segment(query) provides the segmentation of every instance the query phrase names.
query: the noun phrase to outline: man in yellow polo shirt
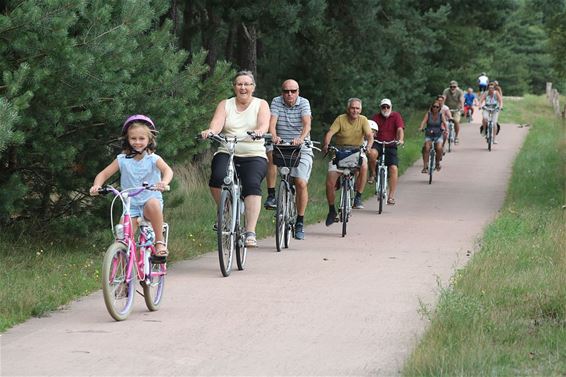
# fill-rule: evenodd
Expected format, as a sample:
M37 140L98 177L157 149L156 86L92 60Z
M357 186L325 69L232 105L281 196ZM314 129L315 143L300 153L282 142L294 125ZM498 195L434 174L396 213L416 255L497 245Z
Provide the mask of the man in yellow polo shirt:
M337 117L324 137L323 142L322 150L326 153L331 140L335 135L335 146L346 148L350 147L357 148L363 144L364 138L368 140L368 145L373 145L373 134L369 125L368 120L365 116L361 115L362 107L362 101L358 98L349 98L347 105L346 113ZM342 173L331 160L329 164L326 182L326 194L329 207L329 212L326 219L326 226L329 226L335 222L336 215L336 211L334 203L335 199L335 187L337 179ZM361 194L365 187L368 166L366 154L361 152L362 160L362 165L356 180L356 193L353 208L363 208Z

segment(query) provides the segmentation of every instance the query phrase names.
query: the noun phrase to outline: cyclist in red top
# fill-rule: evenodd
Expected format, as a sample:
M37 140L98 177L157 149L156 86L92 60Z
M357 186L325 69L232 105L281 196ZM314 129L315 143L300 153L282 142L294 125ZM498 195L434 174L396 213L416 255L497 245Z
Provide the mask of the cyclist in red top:
M371 119L377 123L379 127L377 134L377 140L386 142L396 140L400 144L404 144L404 122L399 112L392 111L392 101L386 98L381 100L380 105L380 112L374 115ZM398 167L397 144L386 145L385 152L385 163L388 168L389 183L388 204L395 205L394 195L396 190L398 178ZM378 144L374 143L369 153L372 161L377 161L378 157Z

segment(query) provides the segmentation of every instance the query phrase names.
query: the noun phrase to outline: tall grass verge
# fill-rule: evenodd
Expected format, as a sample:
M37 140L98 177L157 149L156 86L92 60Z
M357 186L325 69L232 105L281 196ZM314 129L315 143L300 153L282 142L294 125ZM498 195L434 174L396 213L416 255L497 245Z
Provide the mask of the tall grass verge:
M438 305L429 311L430 326L404 367L403 376L566 376L566 228L564 219L566 150L564 124L554 116L545 98L528 96L521 101L506 101L502 121L529 125L531 130L514 165L511 182L501 215L486 230L479 250L465 268L456 272L449 287L442 287Z
M70 234L58 241L28 239L25 234L18 236L0 233L0 303L0 333L32 316L41 316L100 288L100 266L105 250L113 242L109 227L93 230L87 239L82 239ZM175 175L172 191L164 194L165 204L165 219L170 225L169 249L171 262L187 259L216 250L216 234L212 229L216 215L216 210L207 185L210 172L211 153L189 165L174 166ZM325 194L325 181L328 161L317 152L309 185L309 203L305 218L306 223L320 222L325 217L328 210ZM419 111L407 117L406 144L399 152L402 172L419 157L422 135L418 135L416 130L423 113ZM256 231L260 239L274 234L274 212L262 210ZM364 197L372 196L373 188L367 185ZM300 247L299 242L294 242L290 247ZM254 263L252 251L248 263ZM100 310L105 310L101 301ZM328 230L338 232L338 228Z

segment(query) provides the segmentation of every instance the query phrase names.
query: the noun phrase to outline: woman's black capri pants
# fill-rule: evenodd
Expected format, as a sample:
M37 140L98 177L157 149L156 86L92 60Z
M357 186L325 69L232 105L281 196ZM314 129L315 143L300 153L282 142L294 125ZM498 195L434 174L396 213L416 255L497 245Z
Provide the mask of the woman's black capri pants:
M242 186L242 195L245 197L249 195L262 195L261 184L267 173L267 159L260 157L239 157L235 156L234 161L237 173L240 179ZM226 173L229 155L225 153L218 153L213 157L211 169L211 174L209 182L210 187L221 188Z

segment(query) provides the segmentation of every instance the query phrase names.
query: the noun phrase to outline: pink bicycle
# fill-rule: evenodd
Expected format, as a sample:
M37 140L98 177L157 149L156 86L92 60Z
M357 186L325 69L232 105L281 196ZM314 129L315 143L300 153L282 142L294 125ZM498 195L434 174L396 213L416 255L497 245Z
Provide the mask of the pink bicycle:
M102 266L102 286L104 299L107 310L114 319L118 321L125 320L132 311L137 279L143 289L143 293L139 292L144 298L147 308L151 311L157 311L163 296L166 271L166 259L155 255L156 251L154 243L155 234L149 222L140 221L138 243L135 239L130 213L130 198L135 196L146 190L155 190L153 186L146 185L142 187L132 188L120 191L111 186L105 186L97 191L102 195L110 193L114 195L110 210L111 224L115 240L105 253ZM114 206L118 198L122 204L122 222L115 225L112 216ZM168 224L164 223L163 230L164 241L167 246L169 228Z

